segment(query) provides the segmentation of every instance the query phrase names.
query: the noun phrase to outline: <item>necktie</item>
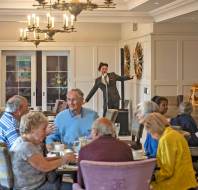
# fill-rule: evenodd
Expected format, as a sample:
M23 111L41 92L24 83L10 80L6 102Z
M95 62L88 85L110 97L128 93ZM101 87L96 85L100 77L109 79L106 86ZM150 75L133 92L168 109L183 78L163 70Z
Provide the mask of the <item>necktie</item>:
M106 76L105 74L104 79L105 84L108 84L107 78L107 74Z

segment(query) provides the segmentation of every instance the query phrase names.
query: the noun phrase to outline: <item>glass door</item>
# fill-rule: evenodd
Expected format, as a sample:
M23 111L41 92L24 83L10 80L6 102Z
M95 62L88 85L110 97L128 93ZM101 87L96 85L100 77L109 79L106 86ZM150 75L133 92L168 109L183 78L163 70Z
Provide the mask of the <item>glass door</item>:
M9 53L5 54L5 71L6 69L5 76L5 100L7 101L11 96L16 95L20 95L26 97L29 103L29 106L34 106L35 101L35 97L33 97L35 94L35 88L33 84L33 77L34 73L30 72L34 69L31 68L36 64L33 64L34 61L33 54L19 53Z
M66 53L56 52L52 53L54 52L49 53L49 52L45 54L43 52L43 65L44 67L43 72L44 72L42 76L44 77L43 80L43 84L42 86L44 87L43 92L42 110L45 111L52 111L55 104L56 100L65 100L66 98L68 82L68 57Z

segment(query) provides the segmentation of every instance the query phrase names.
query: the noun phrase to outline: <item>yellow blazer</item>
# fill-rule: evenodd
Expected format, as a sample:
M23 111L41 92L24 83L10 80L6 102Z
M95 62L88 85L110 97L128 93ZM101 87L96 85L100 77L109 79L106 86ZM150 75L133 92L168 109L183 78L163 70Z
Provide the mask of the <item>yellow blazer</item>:
M159 141L157 153L157 165L160 169L155 171L155 177L156 181L152 182L151 185L152 186L154 190L186 190L190 188L195 187L198 185L195 178L195 173L193 169L192 161L190 151L186 140L183 136L183 135L178 132L170 127L167 127L164 132Z

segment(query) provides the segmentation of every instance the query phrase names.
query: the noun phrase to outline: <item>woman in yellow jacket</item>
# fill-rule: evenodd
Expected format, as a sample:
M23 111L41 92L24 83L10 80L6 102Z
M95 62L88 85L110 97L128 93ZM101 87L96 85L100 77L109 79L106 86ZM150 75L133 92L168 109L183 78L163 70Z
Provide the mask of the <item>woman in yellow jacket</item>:
M153 138L159 140L158 148L157 153L157 168L154 173L154 181L151 182L151 189L156 190L187 190L191 188L197 187L198 185L195 178L195 173L193 169L192 161L188 145L186 140L182 134L171 128L168 122L165 117L158 113L153 113L148 115L144 122L145 127L151 134Z

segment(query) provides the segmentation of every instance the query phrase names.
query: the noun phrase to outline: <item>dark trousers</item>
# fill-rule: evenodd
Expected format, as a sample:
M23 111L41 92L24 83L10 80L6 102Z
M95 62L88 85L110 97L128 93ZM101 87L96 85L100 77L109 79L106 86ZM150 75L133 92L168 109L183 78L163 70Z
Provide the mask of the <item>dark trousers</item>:
M103 117L107 116L106 115L107 109L113 109L119 109L119 99L118 101L110 102L108 104L108 108L107 107L107 105L103 105Z

